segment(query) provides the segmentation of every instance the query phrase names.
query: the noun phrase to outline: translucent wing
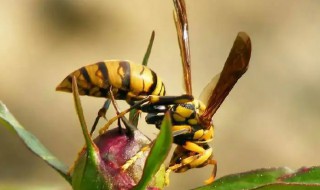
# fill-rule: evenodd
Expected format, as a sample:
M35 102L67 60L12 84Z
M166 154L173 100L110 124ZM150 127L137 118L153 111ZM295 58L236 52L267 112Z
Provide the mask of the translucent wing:
M234 43L220 76L219 79L208 100L207 107L203 114L200 116L200 120L206 125L208 126L213 116L222 103L233 87L238 80L247 70L251 54L251 42L249 37L245 32L240 32L237 37Z
M205 87L202 91L199 98L205 105L208 105L208 102L213 91L217 84L221 74L220 72L219 74L215 75L211 80Z
M185 2L182 0L174 0L174 4L175 8L174 13L174 17L177 33L181 56L183 69L185 88L186 92L188 95L192 95L191 76L191 68L190 51L189 44L188 23Z

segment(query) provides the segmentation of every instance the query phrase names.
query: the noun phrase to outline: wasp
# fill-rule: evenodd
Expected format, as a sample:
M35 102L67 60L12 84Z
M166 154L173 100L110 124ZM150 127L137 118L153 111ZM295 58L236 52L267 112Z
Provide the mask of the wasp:
M169 110L172 120L173 142L178 145L175 150L167 169L167 175L172 171L177 173L184 172L190 169L195 168L203 167L209 164L215 166L210 177L205 183L209 183L213 182L217 171L217 162L213 158L213 150L209 143L214 138L214 126L212 122L212 118L235 84L247 70L251 54L251 42L249 37L245 32L240 32L235 40L233 46L222 70L221 73L214 77L210 83L206 86L201 94L202 101L195 99L177 104L173 102L171 106L163 108L157 105L142 105L140 109L148 114L145 121L150 124L155 124L158 129L164 117L163 113ZM185 2L182 0L174 0L175 9L174 12L174 18L176 26L178 39L182 61L184 80L184 86L186 90L186 94L192 97L191 72L191 64L189 44L188 25ZM124 168L129 167L125 163Z

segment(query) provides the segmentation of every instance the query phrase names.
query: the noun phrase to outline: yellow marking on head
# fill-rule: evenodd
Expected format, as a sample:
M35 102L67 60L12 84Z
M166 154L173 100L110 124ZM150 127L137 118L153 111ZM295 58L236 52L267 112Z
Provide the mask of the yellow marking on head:
M191 167L192 168L198 167L199 166L208 160L212 154L213 150L212 152L212 148L208 149L204 152L204 154L202 155L197 159L193 161L189 164Z

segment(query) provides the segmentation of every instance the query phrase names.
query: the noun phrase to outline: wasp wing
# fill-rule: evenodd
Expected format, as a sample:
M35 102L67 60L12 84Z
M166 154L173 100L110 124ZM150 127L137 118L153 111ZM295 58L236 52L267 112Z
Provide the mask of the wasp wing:
M206 105L208 105L209 100L211 95L219 80L221 73L220 73L216 75L211 79L211 80L205 87L202 91L200 95L199 100L200 100Z
M186 8L184 0L173 0L175 9L174 12L174 19L176 27L181 56L183 69L184 79L184 84L186 92L188 95L192 95L191 74L191 63L190 54L189 41L188 26L188 22L187 17Z
M201 120L206 123L210 122L213 116L222 103L233 87L237 81L247 70L251 54L251 42L249 37L245 32L240 32L237 37L235 41L221 73L219 79L212 92L208 100L207 107L203 114L201 116Z

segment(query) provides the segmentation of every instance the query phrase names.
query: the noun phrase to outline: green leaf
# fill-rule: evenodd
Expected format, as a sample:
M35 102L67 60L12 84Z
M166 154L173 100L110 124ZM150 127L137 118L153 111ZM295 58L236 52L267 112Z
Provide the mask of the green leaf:
M155 32L153 30L152 32L147 49L147 50L144 56L143 60L142 65L147 66L148 62L151 52L155 36ZM130 111L129 117L129 121L135 126L139 125L138 124L139 118L139 114L138 110L134 109Z
M85 139L86 145L86 150L87 151L83 150L75 164L72 176L72 185L74 190L101 190L110 189L102 173L102 163L98 148L97 148L92 139L87 128L80 100L79 95L78 89L75 77L73 75L72 82L72 86L75 105L76 109L80 122L82 131Z
M88 152L84 152L78 157L80 158L76 161L74 169L72 175L72 186L74 190L104 190L111 189L108 185L106 180L102 174L102 172L98 165L99 163L98 154L91 154Z
M54 169L63 177L70 183L71 183L71 178L69 174L68 173L68 167L59 160L48 150L45 147L36 137L25 129L15 118L10 112L4 104L0 101L0 123L10 129L13 129L14 131L20 138L23 142L33 153L39 157Z
M89 133L85 120L81 103L78 90L77 84L75 76L73 76L72 79L72 86L74 101L76 110L81 126L82 131L84 136L87 147L87 151L95 153L96 148L94 143Z
M256 190L318 190L320 189L320 185L310 184L303 184L285 183L272 183L274 184L269 184L256 188L253 189Z
M142 65L147 66L148 62L151 52L154 40L155 34L155 33L153 30L149 41L149 42L147 50L143 59Z
M318 167L313 167L307 168L305 167L300 169L296 172L292 174L287 175L280 178L281 181L286 182L302 183L309 184L320 184L320 166L316 166Z
M296 172L293 171L287 168L283 168L261 169L242 173L238 174L234 174L223 177L217 180L213 183L202 187L197 188L197 190L204 190L208 189L221 190L227 189L240 190L247 190L251 189L260 190L278 190L288 190L305 189L307 190L320 189L320 167L302 168Z
M134 188L135 190L146 189L147 186L149 182L158 170L167 156L171 148L172 142L173 142L172 135L171 126L172 128L171 119L169 113L167 113L163 121L161 126L159 135L158 136L154 142L147 159L145 164L142 177L138 184Z
M291 169L285 168L273 168L269 169L262 169L236 174L229 175L218 179L214 182L208 185L201 187L195 189L198 190L208 190L206 189L222 190L233 189L231 190L250 189L255 188L263 185L275 182L280 177L284 175L292 173Z
M131 123L135 126L137 127L140 115L140 112L136 109L132 109L129 114L129 119L130 123Z

